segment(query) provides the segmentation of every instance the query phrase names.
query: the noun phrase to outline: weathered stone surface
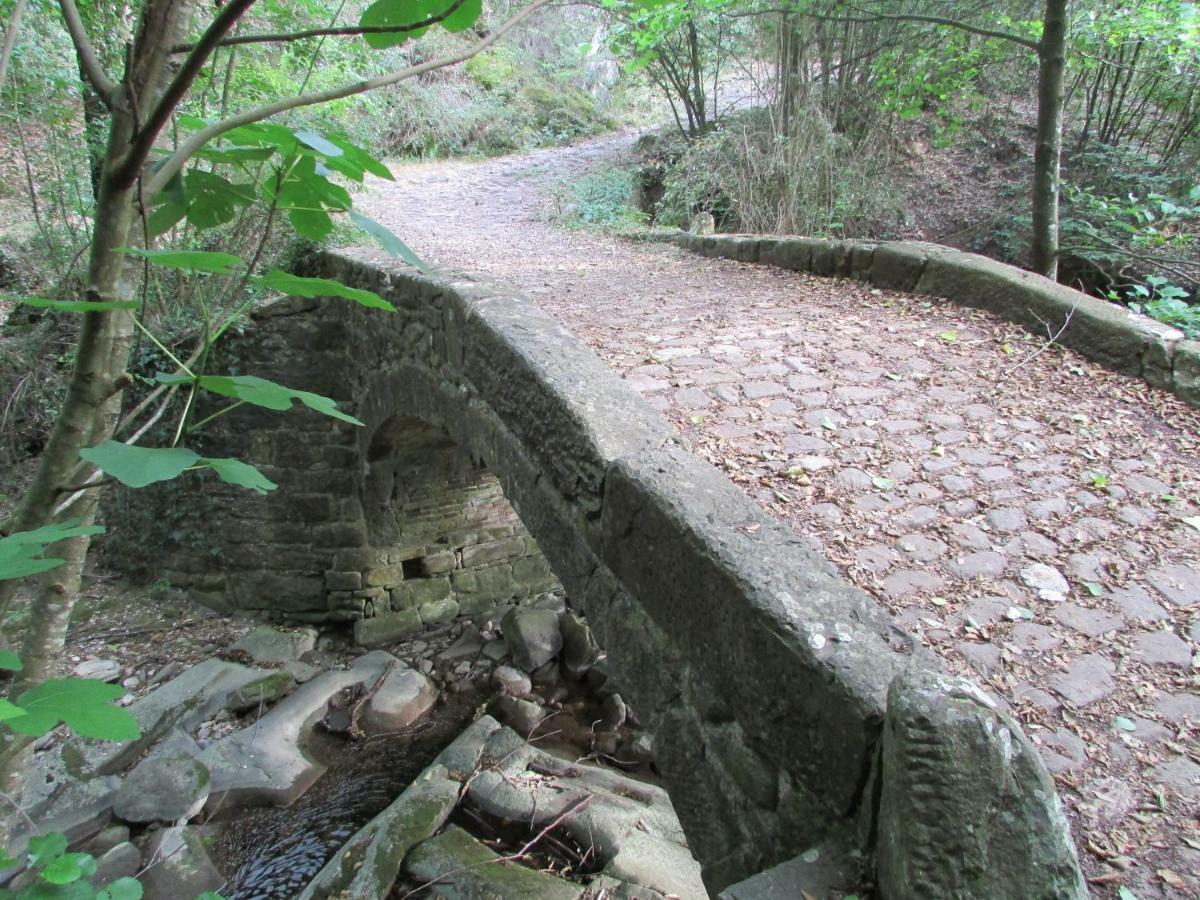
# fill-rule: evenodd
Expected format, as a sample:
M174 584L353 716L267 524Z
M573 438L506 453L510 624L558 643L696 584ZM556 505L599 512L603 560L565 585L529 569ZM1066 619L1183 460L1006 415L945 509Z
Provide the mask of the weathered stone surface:
M879 817L878 882L883 896L931 900L971 897L1022 900L1033 897L1085 898L1089 895L1079 869L1069 827L1050 778L1040 762L1036 750L1011 719L996 710L973 684L926 672L913 672L896 681L890 691L883 741L882 788Z
M588 626L578 615L568 612L562 614L559 619L563 643L562 658L565 671L574 678L581 678L595 660L599 652L599 647Z
M210 794L211 780L209 771L203 764L188 756L160 756L143 761L126 776L114 798L114 814L119 818L131 823L170 822L191 818L202 809Z
M97 870L90 880L93 886L98 888L105 887L120 878L135 877L141 869L143 862L141 852L131 843L127 841L115 846L106 851L96 860Z
M357 621L354 626L354 640L358 645L370 648L378 648L394 644L424 630L425 626L417 609L413 608Z
M1167 666L1179 668L1190 668L1192 660L1192 652L1189 644L1173 632L1162 630L1138 634L1132 641L1134 657L1140 661L1155 666Z
M253 629L231 646L229 650L245 652L256 664L279 664L299 659L302 654L314 648L316 639L316 632L311 629L303 629L292 631L284 631L267 626L260 626Z
M194 826L178 826L157 831L150 837L144 852L145 858L156 860L155 865L149 867L139 878L143 886L145 900L177 900L196 897L206 891L218 891L225 883L225 879L213 864L206 851L202 831Z
M281 669L270 673L231 692L226 702L226 706L231 712L239 713L255 708L265 708L281 699L295 689L297 681L292 672ZM293 665L298 664L298 660L292 660Z
M528 696L532 689L532 685L528 675L515 667L504 665L496 668L493 674L493 682L505 693L511 696L519 698Z
M381 651L374 651L359 658L350 670L326 672L297 689L251 726L230 735L206 748L199 759L212 774L212 800L227 805L241 803L271 803L286 805L310 786L325 768L305 754L302 743L307 732L323 713L330 698L340 690L354 684L372 684L389 665L397 665L395 658Z
M582 888L569 882L517 864L494 863L499 856L458 826L452 826L440 835L424 842L411 851L405 860L405 870L420 883L438 881L439 892L459 900L492 900L500 897L527 898L531 900L578 900L582 894Z
M518 608L511 611L502 618L501 626L515 665L530 673L556 657L563 645L563 638L559 623L559 616L551 610L523 609Z
M1114 668L1111 662L1105 657L1099 654L1088 654L1072 661L1064 672L1052 677L1050 682L1053 689L1072 707L1081 708L1091 704L1111 694L1116 688L1113 680Z
M853 893L863 880L862 863L849 857L842 849L829 845L815 848L744 881L727 888L718 895L719 900L794 900L801 897L827 897Z
M437 700L438 690L427 677L414 669L401 665L395 665L375 691L365 706L362 715L362 726L368 734L393 732L411 725L432 708Z
M77 677L98 680L108 682L116 681L121 675L122 671L120 663L116 660L100 659L86 659L72 667L72 674Z
M1172 605L1179 608L1188 609L1200 605L1200 570L1181 564L1167 564L1150 569L1147 573L1147 581Z

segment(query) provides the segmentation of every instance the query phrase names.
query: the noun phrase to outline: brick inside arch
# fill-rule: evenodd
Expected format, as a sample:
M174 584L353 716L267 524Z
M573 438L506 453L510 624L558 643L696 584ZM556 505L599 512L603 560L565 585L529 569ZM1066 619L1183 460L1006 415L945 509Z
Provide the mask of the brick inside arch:
M506 497L496 476L461 450L444 430L418 418L398 413L381 423L367 443L361 502L371 565L361 573L326 572L326 581L333 595L340 579L348 588L357 580L363 587L366 617L415 608L442 606L441 615L478 612L499 603L560 588L543 553ZM336 607L345 597L330 596L331 606Z

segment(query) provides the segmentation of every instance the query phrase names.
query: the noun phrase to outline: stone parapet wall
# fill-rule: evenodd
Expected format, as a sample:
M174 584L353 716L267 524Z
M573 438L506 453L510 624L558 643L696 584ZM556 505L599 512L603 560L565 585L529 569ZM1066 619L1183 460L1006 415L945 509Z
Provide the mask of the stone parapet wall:
M825 276L854 278L884 288L936 296L960 304L989 310L1041 337L1048 338L1112 369L1144 378L1150 384L1170 391L1191 405L1200 406L1200 342L1186 339L1182 331L1117 305L1083 293L1030 272L981 256L926 242L880 242L755 235L698 235L680 231L653 232L652 239L669 242L702 255L765 264Z
M1016 724L965 683L937 674L939 665L864 592L847 583L804 537L775 521L714 467L690 454L673 428L630 387L552 319L507 288L448 274L427 278L375 253L328 253L320 274L380 293L399 309L394 316L332 300L287 299L269 307L227 349L247 371L337 399L366 426L351 429L299 410L266 423L262 412L239 410L203 451L209 455L241 453L281 487L260 499L201 480L186 488L216 525L204 540L217 549L187 571L210 602L290 616L356 619L359 641L377 646L468 606L461 599L493 577L522 590L552 571L608 653L614 678L656 738L656 762L712 892L817 849L871 878L878 866L881 897L1086 897L1073 849L1049 776ZM420 430L443 436L467 461L494 473L529 537L496 533L454 552L464 569L439 572L448 558L423 543L416 564L403 558L403 524L388 536L381 560L372 462L417 445ZM407 569L461 584L453 607L437 597L387 598L352 587L350 575L398 565L405 576ZM938 843L949 818L981 839L957 857L946 857ZM909 792L900 773L908 760L925 761ZM1001 818L1005 834L983 825Z

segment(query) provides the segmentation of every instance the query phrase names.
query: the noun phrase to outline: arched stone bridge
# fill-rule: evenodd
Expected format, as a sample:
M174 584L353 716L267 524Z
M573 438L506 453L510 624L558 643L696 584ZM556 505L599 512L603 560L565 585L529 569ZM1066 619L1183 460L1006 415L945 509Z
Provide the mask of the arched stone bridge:
M618 681L657 738L658 765L713 893L773 867L866 866L886 897L1085 897L1086 893L1052 782L1017 725L964 682L937 673L939 665L864 592L848 583L802 536L772 519L717 469L688 452L677 432L628 385L547 315L502 286L451 276L425 277L373 255L355 252L324 257L321 274L376 291L396 305L396 316L331 300L286 299L260 311L252 328L223 349L227 366L333 397L366 425L356 429L304 411L271 417L245 408L225 417L202 451L240 456L260 466L281 489L262 499L211 481L184 482L117 501L112 530L159 536L170 579L217 608L262 611L295 619L352 621L360 641L375 646L454 616L561 584L608 652Z

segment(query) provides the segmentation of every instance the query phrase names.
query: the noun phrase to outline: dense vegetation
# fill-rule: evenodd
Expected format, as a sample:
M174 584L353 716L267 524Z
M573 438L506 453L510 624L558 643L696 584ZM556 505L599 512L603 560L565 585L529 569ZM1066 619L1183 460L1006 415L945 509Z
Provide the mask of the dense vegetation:
M725 0L607 0L602 7L547 9L547 0L383 0L370 4L232 0L213 6L166 0L2 0L0 191L0 280L10 332L0 347L0 460L39 457L10 516L0 528L0 666L16 673L1 707L0 790L5 790L30 739L63 721L101 736L128 737L128 726L104 689L74 683L52 702L46 700L95 525L99 488L111 479L135 486L197 470L259 492L276 487L245 462L204 459L187 448L197 391L280 410L296 401L343 420L332 401L280 385L205 371L211 346L257 302L276 293L320 293L388 310L376 295L293 275L290 263L317 243L372 240L419 266L400 238L354 210L353 195L367 176L391 177L380 157L499 153L568 141L614 128L651 90L665 104L646 123L669 123L640 142L641 172L607 168L571 187L558 204L585 226L641 223L630 193L652 223L686 227L696 213L710 213L721 230L939 239L987 252L1135 306L1198 336L1196 287L1200 280L1200 12L1192 2L979 2L791 0L786 4ZM88 875L56 842L41 862ZM122 414L122 394L137 381L148 400ZM44 573L24 602L13 604L18 580ZM20 630L19 655L7 645Z

